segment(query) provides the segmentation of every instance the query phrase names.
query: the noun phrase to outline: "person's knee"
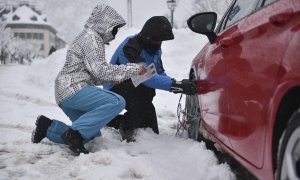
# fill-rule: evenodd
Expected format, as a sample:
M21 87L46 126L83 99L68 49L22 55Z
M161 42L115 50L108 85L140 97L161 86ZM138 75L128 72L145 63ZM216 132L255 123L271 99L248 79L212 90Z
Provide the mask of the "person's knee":
M121 112L124 108L125 110L126 105L126 101L125 100L122 96L118 96L118 106Z
M113 98L112 96L110 102L112 102L108 105L110 105L112 109L110 109L116 112L116 113L120 113L124 108L125 110L126 104L126 103L125 99L121 96L117 94L114 94Z

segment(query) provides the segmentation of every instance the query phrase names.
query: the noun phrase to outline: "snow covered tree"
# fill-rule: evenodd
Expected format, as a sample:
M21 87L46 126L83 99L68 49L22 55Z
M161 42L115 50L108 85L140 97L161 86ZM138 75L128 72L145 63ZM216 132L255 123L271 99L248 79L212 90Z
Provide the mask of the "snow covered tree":
M37 44L31 41L28 41L23 39L15 38L13 34L8 27L7 29L5 23L0 23L0 60L1 64L16 63L24 64L29 63L37 56L39 48Z
M13 43L13 50L11 51L12 59L13 62L23 64L31 63L32 61L36 56L38 52L38 47L34 43L22 40L22 39L15 38L14 42Z
M6 28L6 24L2 23L0 23L0 60L1 64L5 64L8 62L5 62L9 59L10 53L10 51L12 47L13 34L10 30Z

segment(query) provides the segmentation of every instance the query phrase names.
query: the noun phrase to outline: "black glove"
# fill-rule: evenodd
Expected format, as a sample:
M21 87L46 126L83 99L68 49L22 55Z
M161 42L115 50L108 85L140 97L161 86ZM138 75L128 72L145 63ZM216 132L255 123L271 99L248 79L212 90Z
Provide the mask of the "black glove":
M187 79L183 79L182 81L178 81L174 80L173 81L171 88L171 92L176 93L182 93L188 95L193 95L197 94L197 85L196 81L189 80Z

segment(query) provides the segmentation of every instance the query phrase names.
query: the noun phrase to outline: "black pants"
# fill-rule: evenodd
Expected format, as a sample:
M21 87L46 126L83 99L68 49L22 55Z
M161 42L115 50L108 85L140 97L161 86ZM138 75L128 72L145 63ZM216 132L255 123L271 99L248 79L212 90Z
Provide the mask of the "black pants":
M127 80L113 87L111 91L121 95L126 101L126 105L125 109L128 111L123 115L119 115L112 120L107 126L116 128L117 130L120 126L124 129L146 128L150 127L155 133L159 133L156 114L155 108L152 102L153 98L155 95L155 89L150 88L143 85L142 84L135 88L130 80Z

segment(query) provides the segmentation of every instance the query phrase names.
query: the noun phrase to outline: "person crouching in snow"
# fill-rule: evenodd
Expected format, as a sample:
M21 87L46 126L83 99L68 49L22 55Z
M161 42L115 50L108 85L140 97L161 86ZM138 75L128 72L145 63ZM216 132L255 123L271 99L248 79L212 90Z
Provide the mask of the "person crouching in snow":
M163 16L154 16L147 20L142 29L138 34L128 37L121 43L113 55L110 64L117 64L143 63L147 66L154 63L158 74L147 80L135 88L131 80L127 80L119 84L107 84L103 87L119 94L125 98L126 102L126 112L122 115L116 116L108 125L108 127L113 127L118 129L124 141L131 142L135 141L136 129L139 128L146 128L150 127L155 133L159 133L155 108L152 102L155 95L155 90L158 89L168 91L175 93L182 93L192 95L197 93L197 88L194 81L187 80L177 81L166 74L163 65L161 58L162 51L161 48L162 41L172 40L174 37L171 25L167 18Z
M67 52L66 61L62 69L59 73L55 81L55 93L56 101L59 106L72 122L71 127L57 120L52 120L42 115L37 118L36 123L36 127L32 134L32 143L40 143L45 137L54 142L67 144L72 151L77 155L81 153L89 153L84 146L85 143L100 135L100 129L102 128L125 108L125 100L119 95L95 86L105 83L112 82L121 82L134 76L144 74L146 70L142 64L113 65L106 62L104 44L106 44L115 38L119 28L125 25L124 19L112 8L106 5L98 5L93 10L91 15L87 21L84 29L76 38L70 46Z

